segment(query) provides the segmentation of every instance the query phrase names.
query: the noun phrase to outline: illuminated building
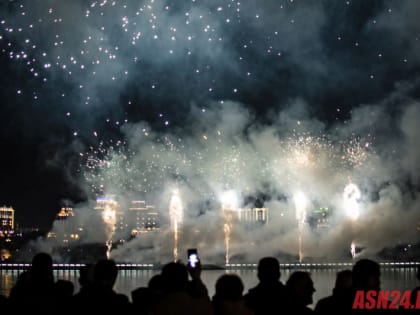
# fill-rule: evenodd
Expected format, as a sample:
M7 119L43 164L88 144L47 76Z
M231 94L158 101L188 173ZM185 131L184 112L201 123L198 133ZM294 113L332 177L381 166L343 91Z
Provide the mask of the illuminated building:
M241 221L250 222L257 222L265 224L268 223L268 208L252 208L250 209L244 209L240 211L239 212L239 218Z
M131 202L131 205L128 210L127 217L129 223L129 227L131 231L131 235L134 236L139 233L143 233L151 231L159 230L159 215L154 206L150 205L146 205L146 202L142 200L135 200Z
M109 226L112 225L111 230L113 236L115 232L115 239L119 239L119 242L124 242L129 236L133 237L140 233L155 231L159 229L159 215L154 206L145 204L147 203L142 200L134 200L130 202L128 209L123 211L120 205L113 196L106 196L108 197L98 198L97 200L95 210L103 210L102 217L107 218L105 223Z
M232 222L236 222L251 223L255 223L268 224L268 208L249 208L245 209L237 208L238 209L232 208L223 208L223 213L225 218Z
M314 209L309 219L309 224L314 228L329 228L330 226L330 221L331 209L327 207L319 207L321 208Z
M56 216L54 226L54 231L50 231L47 235L48 238L55 238L61 241L66 244L72 241L78 240L80 238L80 234L83 230L83 227L77 226L74 219L75 215L73 208L69 207L62 207Z
M0 208L0 237L6 237L14 233L14 227L15 223L14 218L14 214L15 210L13 208L4 206Z
M70 217L74 217L74 215L73 208L69 207L62 207L59 212L56 216L56 220L64 220Z
M105 196L107 197L103 197L97 198L96 203L95 209L98 210L103 210L110 209L113 211L118 211L120 207L118 202L116 201L114 196Z

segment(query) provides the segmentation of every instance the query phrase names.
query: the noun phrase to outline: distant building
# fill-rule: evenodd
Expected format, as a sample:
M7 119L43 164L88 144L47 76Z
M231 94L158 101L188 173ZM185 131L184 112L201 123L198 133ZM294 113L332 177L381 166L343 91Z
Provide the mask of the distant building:
M321 207L313 210L309 218L309 223L312 227L317 229L322 228L329 228L331 223L330 221L330 217L332 213L331 209L327 207Z
M152 205L147 205L145 201L141 200L135 200L131 202L131 203L127 213L127 220L131 235L134 236L140 233L142 233L159 230L160 226L159 221L159 215L154 206Z
M150 205L146 205L145 201L132 201L127 208L121 206L114 195L108 195L96 199L95 209L102 220L108 239L104 241L123 243L139 233L143 233L159 229L159 216L154 206ZM77 220L71 220L75 215L72 208L68 207L62 207L56 217L55 229L48 233L48 237L60 240L65 244L80 238L84 230L83 226L76 226Z
M153 205L147 205L144 200L132 200L124 210L113 196L106 196L108 197L98 198L95 209L102 211L102 218L105 224L113 231L110 232L114 235L114 239L120 242L124 242L127 238L136 236L136 234L159 230L159 214Z
M56 216L55 220L64 220L70 217L74 217L75 215L73 211L73 208L69 207L62 207Z
M232 222L253 223L268 224L268 208L249 208L245 209L237 208L238 209L230 208L223 208L223 213L225 220Z
M4 206L0 208L0 237L7 237L12 234L14 233L14 229L15 221L14 217L15 211L13 208Z
M268 223L268 208L252 208L250 209L244 209L240 211L239 212L239 217L241 221L250 222L256 222L265 224Z
M83 230L83 227L77 226L77 222L74 220L75 214L72 207L62 207L55 217L54 231L50 231L47 235L47 238L55 238L61 241L66 244L72 241L80 240L80 235Z
M120 210L120 206L118 202L116 200L115 196L111 195L107 196L97 198L96 203L95 209L98 210L105 210L118 211Z

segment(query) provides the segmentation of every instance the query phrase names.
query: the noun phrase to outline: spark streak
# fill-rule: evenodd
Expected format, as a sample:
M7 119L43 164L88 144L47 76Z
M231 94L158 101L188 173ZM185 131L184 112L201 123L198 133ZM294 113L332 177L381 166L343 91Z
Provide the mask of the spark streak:
M183 209L182 202L177 189L175 189L172 194L169 207L169 213L171 221L171 224L174 235L173 257L175 262L178 260L178 251L179 233L179 229L181 222L182 224L183 216Z
M298 222L298 244L299 262L302 263L303 261L303 230L306 218L306 211L308 204L307 198L306 197L303 192L299 191L294 194L293 198L295 206L296 212L296 219Z

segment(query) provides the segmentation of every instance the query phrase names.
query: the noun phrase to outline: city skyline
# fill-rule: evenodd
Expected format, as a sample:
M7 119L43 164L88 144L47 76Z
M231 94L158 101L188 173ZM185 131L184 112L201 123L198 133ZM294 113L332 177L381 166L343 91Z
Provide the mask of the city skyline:
M175 231L171 217L165 219L166 209L160 210L142 200L134 200L127 202L115 196L100 196L90 209L74 209L70 207L62 207L56 216L52 229L47 234L43 233L32 239L25 236L28 232L19 227L13 230L14 209L4 207L0 209L1 229L1 240L13 248L19 243L22 247L18 247L16 252L5 251L14 261L29 258L25 255L34 251L45 251L51 253L57 262L74 262L80 260L92 259L93 255L103 256L105 252L101 253L101 247L106 248L106 257L122 262L132 263L146 259L156 262L170 258L171 248L167 247L173 245L175 261L180 248L183 252L192 246L203 246L202 231L187 218L178 217L177 237L170 235ZM268 224L272 227L281 226L290 209L284 209L281 215L269 220L269 208L241 208L233 192L229 191L222 197L217 219L206 229L217 234L213 236L212 246L206 246L206 252L203 256L210 262L221 264L221 253L226 256L225 265L242 263L256 258L243 250L243 245L254 246L253 236L256 231L268 232ZM296 248L288 251L281 247L272 249L272 253L286 261L311 262L339 259L349 260L364 256L365 249L363 244L352 242L348 252L343 247L340 252L325 257L317 255L307 255L308 246L303 246L309 238L332 231L340 218L336 213L337 209L306 207L305 195L299 194L295 196L296 215L299 225L299 243ZM418 257L418 243L400 244L394 248L390 247L383 251L375 253L370 251L369 256L386 261L390 259L406 261ZM353 213L348 213L348 218L352 221L356 220ZM134 247L140 255L132 256ZM90 254L88 248L95 250ZM193 244L189 235L193 235ZM143 250L149 253L144 256ZM155 245L148 244L151 240ZM221 249L223 243L226 248ZM419 221L416 227L417 232Z

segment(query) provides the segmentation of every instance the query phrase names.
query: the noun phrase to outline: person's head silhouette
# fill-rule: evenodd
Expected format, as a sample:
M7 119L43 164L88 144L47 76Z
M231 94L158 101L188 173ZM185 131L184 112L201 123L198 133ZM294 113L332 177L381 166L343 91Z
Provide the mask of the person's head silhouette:
M258 264L258 273L257 275L260 282L265 283L270 282L274 282L279 280L281 275L279 264L279 262L276 258L272 257L265 257L261 259L260 260Z
M372 260L368 259L362 259L357 261L353 267L352 271L353 287L357 290L380 290L380 265L376 262Z
M186 288L188 281L188 272L187 267L183 264L179 262L171 262L162 267L161 278L165 291L170 292L177 292L186 290Z
M286 290L289 292L291 299L299 304L306 306L313 303L313 294L316 290L315 291L314 285L309 272L301 271L294 271L290 276L286 283Z
M41 252L35 255L32 260L31 269L31 276L36 279L53 280L53 262L52 258L49 254Z
M118 271L116 264L113 260L101 259L96 264L94 268L94 283L98 285L104 286L109 288L113 288L114 285L117 277Z
M244 286L242 281L240 277L234 274L225 274L218 278L215 285L215 298L222 301L238 301L242 299L243 289L244 291Z

